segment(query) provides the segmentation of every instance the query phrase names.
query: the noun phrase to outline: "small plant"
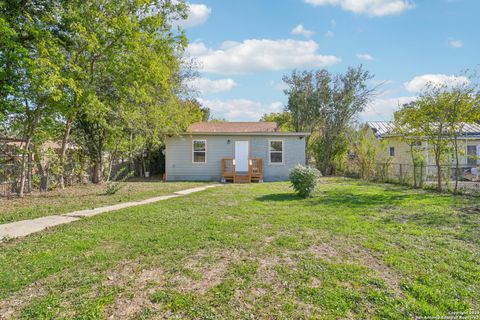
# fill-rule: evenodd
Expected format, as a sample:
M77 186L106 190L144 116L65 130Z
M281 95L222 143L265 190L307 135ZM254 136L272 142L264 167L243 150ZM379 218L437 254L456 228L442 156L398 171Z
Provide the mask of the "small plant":
M289 177L291 184L294 189L301 197L306 198L311 196L317 185L319 177L322 175L317 169L305 166L299 165L292 169Z
M107 185L105 192L105 195L111 195L115 194L124 187L126 186L126 180L130 178L133 174L133 171L126 173L127 168L123 168L117 172L111 181L108 182Z

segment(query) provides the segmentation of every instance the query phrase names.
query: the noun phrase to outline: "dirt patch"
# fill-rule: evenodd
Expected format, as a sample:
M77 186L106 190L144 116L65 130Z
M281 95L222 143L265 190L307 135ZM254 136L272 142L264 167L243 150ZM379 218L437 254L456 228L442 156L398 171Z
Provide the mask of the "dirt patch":
M107 272L107 279L103 285L118 287L120 292L117 296L114 303L106 309L106 319L120 319L133 318L146 309L161 311L162 305L150 301L151 294L163 289L172 289L176 291L203 295L210 289L220 284L224 280L230 266L233 262L248 258L248 253L236 250L216 252L201 251L187 258L183 261L181 269L167 271L160 268L145 268L139 261L131 261L123 262Z
M367 249L356 246L351 248L353 249L349 251L352 255L353 259L359 262L364 266L374 271L377 276L385 281L389 289L393 291L399 296L403 296L403 292L400 288L400 276L393 270L384 264L382 260L376 257Z
M205 294L209 289L218 285L223 281L228 270L229 265L234 261L240 260L246 253L235 250L213 253L209 253L202 251L187 259L184 264L185 268L193 274L198 275L198 279L189 275L181 274L176 274L172 279L175 287L181 291L193 292L199 294Z
M319 258L337 262L339 261L349 263L359 264L371 270L380 278L384 280L388 287L398 295L402 296L403 294L400 288L400 276L393 270L384 264L382 260L374 256L369 250L354 244L349 244L345 241L337 242L341 245L335 245L327 243L324 243L312 246L308 250L308 252Z
M274 286L276 282L276 274L275 267L279 262L279 258L276 256L268 256L270 257L263 258L258 260L259 266L258 264L257 274L258 280L259 278L262 283L264 283L268 285Z
M322 243L322 244L312 246L309 248L309 252L313 254L315 257L325 259L331 260L339 257L339 253L337 249L331 245L326 243Z
M150 295L154 293L157 286L162 286L165 282L165 275L162 269L153 267L146 269L137 261L127 261L119 264L114 268L107 272L107 279L103 285L114 286L124 291L118 295L114 303L109 306L106 311L106 318L111 319L124 319L133 317L146 308L155 308L154 304L149 299Z
M48 290L45 288L44 284L47 280L42 281L33 283L25 289L2 301L0 301L0 319L13 319L16 313L24 308L31 303L32 300L39 297L45 296L48 294Z

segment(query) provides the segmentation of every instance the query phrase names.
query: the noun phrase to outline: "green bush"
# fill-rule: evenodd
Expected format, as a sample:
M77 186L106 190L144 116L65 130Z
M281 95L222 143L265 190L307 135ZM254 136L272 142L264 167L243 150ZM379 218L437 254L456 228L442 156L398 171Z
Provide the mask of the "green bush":
M113 181L109 181L107 184L106 190L105 191L105 195L113 195L115 194L124 187L126 186L126 180L133 176L134 171L127 172L127 168L122 168L117 172L113 178Z
M317 169L305 166L299 165L292 169L289 176L291 184L294 189L301 197L305 198L310 197L316 186L319 178L321 174Z

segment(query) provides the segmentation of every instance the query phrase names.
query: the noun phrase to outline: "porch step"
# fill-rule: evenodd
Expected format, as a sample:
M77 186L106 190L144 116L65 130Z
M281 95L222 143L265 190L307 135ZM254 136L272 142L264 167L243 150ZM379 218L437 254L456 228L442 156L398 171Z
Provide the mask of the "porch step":
M249 183L251 182L249 176L247 175L236 175L234 181L234 182L239 183Z

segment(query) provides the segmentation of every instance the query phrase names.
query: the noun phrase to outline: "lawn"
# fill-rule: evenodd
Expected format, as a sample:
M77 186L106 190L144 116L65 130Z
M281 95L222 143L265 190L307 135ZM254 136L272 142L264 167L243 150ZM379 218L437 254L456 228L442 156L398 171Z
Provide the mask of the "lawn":
M350 180L324 179L313 199L302 199L293 194L287 183L270 183L243 185L229 185L149 205L113 212L65 225L19 240L12 240L0 245L0 316L29 319L68 318L92 319L99 318L122 319L126 318L265 319L317 318L324 319L410 319L414 316L445 315L450 312L471 312L480 310L480 212L472 208L479 199L432 193L390 185L371 184Z
M70 212L83 209L90 209L102 206L116 204L122 202L141 200L152 197L169 194L173 192L206 184L201 182L163 182L159 180L152 179L150 180L133 180L126 183L119 192L113 195L106 195L105 191L107 187L106 184L100 185L89 184L69 187L63 190L56 190L45 193L35 193L31 195L26 195L25 198L0 198L0 224L27 219Z

